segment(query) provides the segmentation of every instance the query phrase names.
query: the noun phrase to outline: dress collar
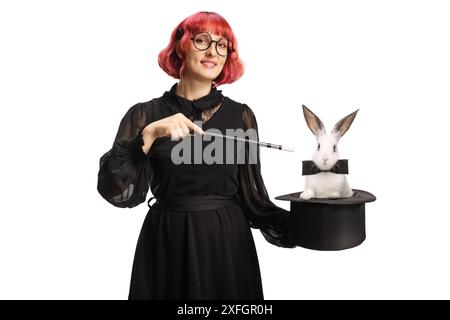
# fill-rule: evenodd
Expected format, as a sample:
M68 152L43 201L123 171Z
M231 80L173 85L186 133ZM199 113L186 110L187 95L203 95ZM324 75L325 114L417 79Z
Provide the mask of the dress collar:
M164 96L168 101L172 109L176 112L182 112L186 117L194 116L194 119L198 120L201 119L201 114L203 111L211 109L217 106L223 98L222 91L217 89L216 87L212 86L209 94L198 99L192 100L187 99L176 94L177 83L175 83L170 90L165 92Z

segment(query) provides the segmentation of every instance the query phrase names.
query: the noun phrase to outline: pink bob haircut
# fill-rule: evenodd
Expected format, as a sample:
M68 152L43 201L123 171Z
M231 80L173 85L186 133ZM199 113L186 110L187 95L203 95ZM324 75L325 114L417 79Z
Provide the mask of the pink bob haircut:
M223 37L228 40L230 51L226 58L222 71L217 78L213 80L215 87L224 84L229 84L239 79L244 74L244 66L238 55L238 50L237 40L228 22L219 14L212 12L198 12L188 17L179 24L174 30L171 35L169 45L159 53L158 60L159 66L169 75L177 79L181 79L183 75L184 65L184 60L179 58L175 49L179 41L179 48L182 56L184 56L190 47L191 38L197 33L203 31L208 31Z

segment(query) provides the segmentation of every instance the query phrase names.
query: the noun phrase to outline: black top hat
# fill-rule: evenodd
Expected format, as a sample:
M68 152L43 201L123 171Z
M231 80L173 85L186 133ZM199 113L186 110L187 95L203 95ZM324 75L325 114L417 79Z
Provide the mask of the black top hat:
M333 199L325 198L313 198L308 200L304 200L299 197L301 192L293 193L276 197L277 200L286 200L291 202L292 221L290 227L290 237L294 244L306 248L317 250L341 250L354 247L362 243L366 239L365 226L365 203L375 201L376 197L372 194L366 191L353 189L353 197Z

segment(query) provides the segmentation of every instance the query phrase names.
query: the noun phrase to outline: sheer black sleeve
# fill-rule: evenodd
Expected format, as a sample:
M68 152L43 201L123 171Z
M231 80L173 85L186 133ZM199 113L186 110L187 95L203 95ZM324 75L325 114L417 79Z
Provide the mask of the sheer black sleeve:
M256 150L256 163L251 163L249 154L251 149L250 144L246 142L245 153L245 164L239 164L239 177L240 189L239 193L242 205L251 227L260 229L263 235L268 242L277 246L291 248L296 246L291 244L289 237L289 222L290 212L276 206L270 199L264 184L261 174L261 166L259 152L259 146L252 150ZM244 130L251 128L255 130L259 142L258 129L256 119L251 109L246 105L244 105L243 117L244 125Z
M147 163L147 155L143 152L142 147L144 143L142 135L142 131L145 126L151 122L146 112L144 103L138 103L130 108L121 120L120 125L111 149L100 158L97 189L101 196L114 206L132 208L145 201L147 193L149 189L149 180L148 176L150 167Z

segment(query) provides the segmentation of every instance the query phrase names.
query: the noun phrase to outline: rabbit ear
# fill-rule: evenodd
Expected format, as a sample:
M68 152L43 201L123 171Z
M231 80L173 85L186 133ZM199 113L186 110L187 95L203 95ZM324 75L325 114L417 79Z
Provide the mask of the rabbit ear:
M350 127L359 109L356 110L356 111L348 115L337 122L332 131L332 135L335 135L338 141L347 131Z
M316 138L320 136L325 134L325 128L321 120L310 110L304 105L302 105L303 109L303 113L307 124L310 129L316 137Z

